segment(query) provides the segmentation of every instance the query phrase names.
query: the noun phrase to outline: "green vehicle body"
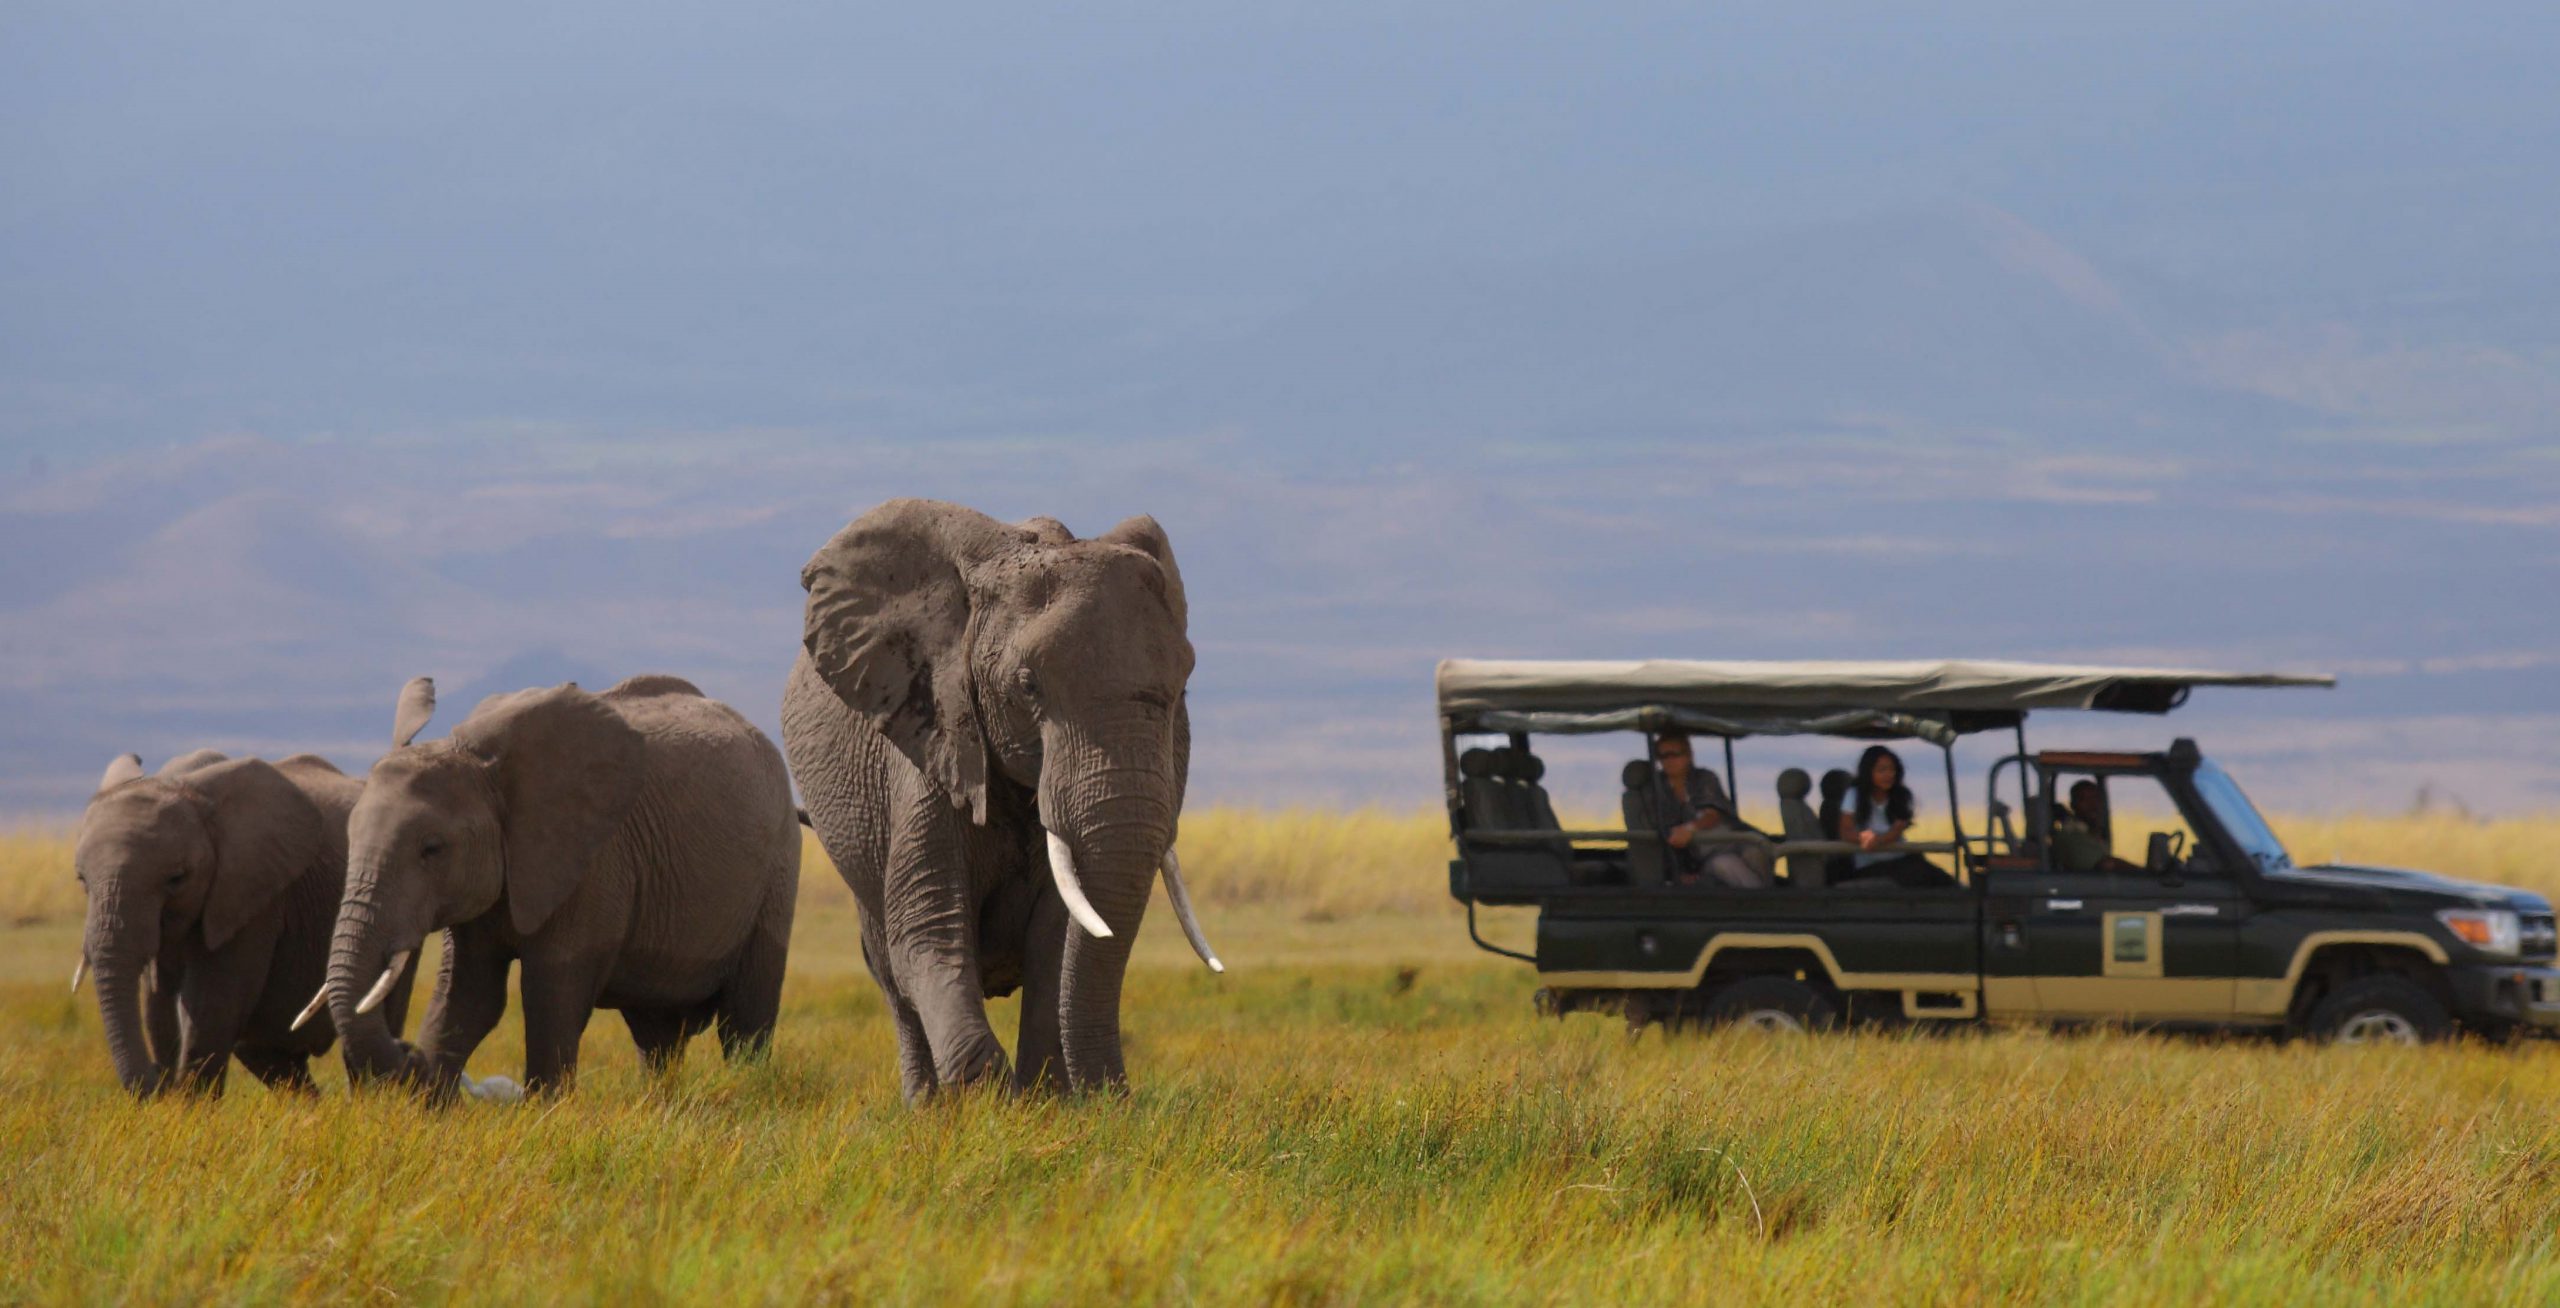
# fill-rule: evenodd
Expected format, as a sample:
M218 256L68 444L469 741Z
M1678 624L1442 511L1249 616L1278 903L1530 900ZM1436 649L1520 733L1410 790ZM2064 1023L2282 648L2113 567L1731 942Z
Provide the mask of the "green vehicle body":
M2560 1027L2560 981L2552 905L2540 894L2372 866L2293 866L2235 784L2186 739L2159 753L2028 753L2022 748L1992 768L1992 794L2024 777L2022 828L1995 806L1995 830L1926 848L1958 875L1955 886L1913 890L1878 881L1751 888L1646 882L1643 853L1652 831L1503 830L1468 809L1446 716L1453 839L1450 885L1480 946L1535 965L1545 1012L1620 1012L1634 1025L1750 1017L1718 1005L1727 994L1769 1007L1777 1026L1851 1021L2109 1023L2407 1040L2466 1030L2494 1037ZM2158 837L2142 863L2068 871L2053 857L2053 795L2078 776L2152 778L2176 802L2195 847ZM1535 951L1504 950L1475 933L1474 905L1534 906ZM2465 939L2446 917L2498 924L2485 944Z

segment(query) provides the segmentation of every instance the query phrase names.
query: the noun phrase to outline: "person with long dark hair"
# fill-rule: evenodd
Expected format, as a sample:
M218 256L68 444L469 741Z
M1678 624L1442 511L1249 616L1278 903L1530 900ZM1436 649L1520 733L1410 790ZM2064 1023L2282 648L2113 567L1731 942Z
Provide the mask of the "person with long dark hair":
M1859 845L1860 851L1852 857L1854 879L1887 878L1904 887L1923 888L1952 884L1951 878L1916 853L1900 848L1914 819L1914 802L1899 755L1885 745L1874 745L1862 753L1853 782L1851 800L1840 817L1839 839Z

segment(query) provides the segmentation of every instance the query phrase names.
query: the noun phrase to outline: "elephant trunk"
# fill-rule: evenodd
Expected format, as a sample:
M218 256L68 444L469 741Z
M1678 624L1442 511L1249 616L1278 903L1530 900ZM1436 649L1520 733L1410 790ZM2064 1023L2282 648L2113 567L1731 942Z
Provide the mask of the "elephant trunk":
M1069 1084L1076 1092L1126 1088L1119 1019L1120 995L1131 948L1171 838L1175 792L1164 724L1152 721L1087 742L1059 733L1047 747L1040 803L1062 898L1074 903L1073 885L1108 935L1071 910L1062 965L1060 1031Z
M412 1070L412 1055L387 1022L387 1014L364 1002L395 959L377 898L378 875L353 875L335 927L323 991L332 1021L343 1043L343 1055L351 1080L366 1082L401 1077Z
M91 906L84 932L83 951L93 977L104 1031L118 1080L128 1091L146 1098L165 1088L174 1069L176 1052L172 1035L155 1032L147 1045L138 1008L141 975L160 953L158 904L129 905L120 887L109 884Z

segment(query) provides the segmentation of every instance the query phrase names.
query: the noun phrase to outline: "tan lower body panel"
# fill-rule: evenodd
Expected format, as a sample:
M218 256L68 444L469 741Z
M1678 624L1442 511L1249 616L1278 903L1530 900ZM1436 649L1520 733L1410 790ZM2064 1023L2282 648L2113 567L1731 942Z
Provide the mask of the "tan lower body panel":
M1800 949L1812 955L1837 989L1949 992L1973 992L1979 985L1971 973L1852 972L1842 969L1825 941L1816 935L1728 932L1712 937L1689 968L1682 971L1569 971L1541 972L1541 979L1550 985L1579 988L1640 989L1684 989L1699 986L1716 955L1731 949Z
M1984 995L1988 1014L1995 1019L2127 1019L2161 1021L2228 1021L2245 1014L2235 1008L2237 988L2252 983L2231 978L1986 977Z
M2180 1020L2228 1021L2234 1014L2235 979L2229 978L2038 977L2033 982L2041 1017L2117 1017L2175 1021Z

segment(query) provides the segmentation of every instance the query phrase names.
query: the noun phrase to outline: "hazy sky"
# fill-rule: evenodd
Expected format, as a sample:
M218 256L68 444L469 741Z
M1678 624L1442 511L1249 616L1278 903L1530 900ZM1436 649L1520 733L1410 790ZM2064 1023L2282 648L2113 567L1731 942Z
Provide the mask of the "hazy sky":
M2560 90L2560 16L2544 7L2296 6L1532 6L1379 4L775 7L644 15L626 7L0 6L0 811L74 807L114 752L320 748L357 767L380 749L399 682L427 671L461 694L652 669L687 673L769 725L797 635L797 567L842 521L886 496L927 493L1090 531L1150 511L1171 530L1194 596L1199 795L1218 800L1429 803L1437 783L1428 672L1439 656L2118 656L2341 671L2336 693L2207 696L2174 723L2047 720L2046 742L2198 735L2276 803L2404 806L2422 786L2486 810L2560 805ZM1596 794L1615 773L1599 746L1558 788Z

